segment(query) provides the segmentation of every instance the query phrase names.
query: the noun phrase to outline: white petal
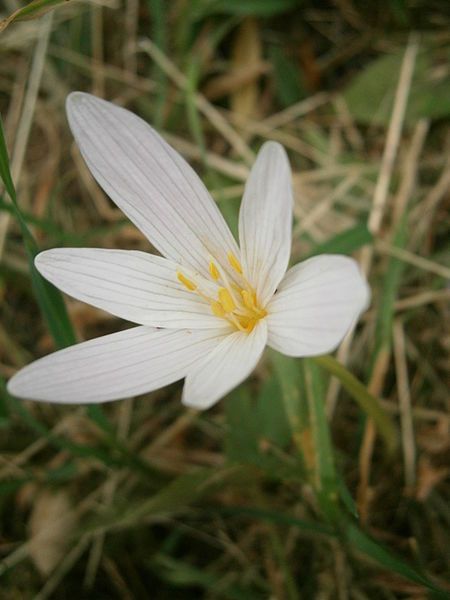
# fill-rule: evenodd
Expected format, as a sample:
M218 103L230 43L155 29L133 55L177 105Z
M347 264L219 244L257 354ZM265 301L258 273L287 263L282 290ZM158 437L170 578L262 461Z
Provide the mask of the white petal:
M275 142L267 142L261 148L246 185L239 216L239 235L243 268L250 282L256 290L260 303L264 305L274 292L285 273L288 266L291 248L291 239L293 200L290 165L286 154L282 146Z
M164 141L154 129L136 115L122 108L88 94L76 92L69 95L67 102L67 112L70 125L84 159L99 184L111 198L162 254L180 264L187 265L207 276L208 256L212 255L222 262L226 262L227 251L238 253L238 249L231 233L217 206L196 174L183 158Z
M76 298L123 318L138 324L171 328L217 328L227 323L224 319L219 319L212 314L209 304L199 296L187 290L177 279L178 265L164 258L137 251L97 249L62 248L44 251L36 257L35 264L41 274L63 291Z
M220 343L222 338L221 334L213 331L193 332L186 330L167 330L142 327L136 327L130 329L84 342L59 351L32 363L21 370L9 380L7 388L12 395L23 398L59 403L98 403L133 396L152 391L176 381L184 377L196 360L208 353Z
M277 292L267 307L269 333L268 344L280 352L292 356L311 356L323 354L332 351L340 342L368 305L370 294L368 286L355 261L348 257L337 255L321 255L310 259L291 268L281 283Z
M186 378L183 391L182 402L186 405L200 409L206 409L210 407L250 375L260 358L267 341L267 325L265 320L261 320L250 334L238 332L227 335L213 351L190 370Z

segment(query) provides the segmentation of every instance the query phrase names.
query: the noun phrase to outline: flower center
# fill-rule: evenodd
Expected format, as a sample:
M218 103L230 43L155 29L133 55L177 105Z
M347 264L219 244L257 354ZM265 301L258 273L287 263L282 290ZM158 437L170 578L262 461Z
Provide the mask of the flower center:
M199 288L198 284L185 276L181 271L177 271L177 277L187 290L198 295L208 302L213 314L226 320L238 330L249 333L253 330L257 322L267 315L267 311L258 305L256 293L243 274L242 266L234 254L229 252L227 256L230 265L238 276L239 284L229 280L224 270L219 263L211 259L209 265L209 272L212 281L217 284L217 298L212 297L206 294Z

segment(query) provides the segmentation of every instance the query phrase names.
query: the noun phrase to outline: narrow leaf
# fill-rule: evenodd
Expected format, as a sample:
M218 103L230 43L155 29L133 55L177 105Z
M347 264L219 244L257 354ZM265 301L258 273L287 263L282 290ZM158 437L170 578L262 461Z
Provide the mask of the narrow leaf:
M384 411L377 398L372 395L363 384L359 381L341 364L333 356L327 355L313 358L312 360L331 374L338 378L344 388L358 403L364 412L372 418L381 435L384 440L389 453L393 453L398 443L398 439L397 430L391 417Z
M423 574L379 544L366 534L354 523L350 523L346 528L345 535L347 542L356 550L390 572L394 572L413 582L420 584L437 593L439 598L448 598L448 595L438 588Z
M70 0L34 0L25 6L18 9L6 18L0 21L0 33L13 22L37 18L41 16L58 5L68 2Z
M314 452L314 477L316 490L320 498L322 507L330 521L334 519L335 506L339 496L329 429L329 425L326 417L324 404L325 402L323 384L318 366L310 359L303 359L302 363L305 379L306 397L308 405L310 426L313 438Z
M41 276L34 265L34 258L39 251L37 244L23 217L18 204L16 193L9 166L9 161L3 127L0 118L0 176L11 199L14 213L20 226L28 259L31 279L34 292L43 316L46 321L56 345L60 348L70 345L76 342L75 336L62 296L58 290Z
M371 243L373 239L372 235L368 229L366 224L359 224L338 234L325 242L315 246L311 252L306 257L318 254L327 254L331 253L346 254L350 254L365 245Z
M7 425L9 420L9 411L7 401L7 394L6 385L4 380L0 375L0 428Z

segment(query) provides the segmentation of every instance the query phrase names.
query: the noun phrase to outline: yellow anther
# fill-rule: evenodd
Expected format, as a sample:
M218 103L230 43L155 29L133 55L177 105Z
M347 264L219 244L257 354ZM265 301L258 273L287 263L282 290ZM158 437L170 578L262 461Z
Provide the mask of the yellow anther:
M248 309L253 310L255 305L251 293L246 290L241 290L241 294L244 304Z
M212 311L215 316L220 317L225 317L226 314L224 309L221 303L217 301L212 301L210 305Z
M212 280L209 280L209 289L212 283L216 293L203 289L203 277L197 281L190 279L180 271L176 272L177 279L186 289L197 295L206 302L214 316L225 320L237 330L248 334L253 331L259 321L267 315L267 311L259 306L256 292L249 282L244 277L241 264L233 253L229 251L227 255L229 263L235 272L241 276L234 281L231 281L228 273L223 269L221 264L211 256L209 262L209 273Z
M179 270L177 273L177 277L180 282L190 291L194 291L197 289L197 285L190 280L184 275Z
M220 277L220 274L216 266L213 261L210 261L209 266L209 271L213 280L217 281Z
M228 260L233 269L239 274L242 274L243 272L241 264L234 254L230 251L227 255Z
M242 316L241 316L237 318L237 319L239 326L239 330L249 333L253 330L258 320L258 318Z
M223 308L226 313L232 312L237 307L229 291L225 288L221 287L218 291L219 301Z

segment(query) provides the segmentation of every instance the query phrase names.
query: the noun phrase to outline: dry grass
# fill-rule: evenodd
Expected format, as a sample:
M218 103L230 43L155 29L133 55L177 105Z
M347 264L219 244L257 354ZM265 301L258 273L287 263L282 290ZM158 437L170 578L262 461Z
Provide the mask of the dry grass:
M162 2L127 0L123 8L113 2L71 3L40 19L10 25L0 36L0 104L20 206L41 248L67 245L150 250L149 244L98 189L74 145L64 115L64 97L75 88L90 91L133 109L155 125L203 177L233 228L244 182L257 148L265 138L279 140L288 149L294 173L295 213L293 263L331 241L327 251L340 251L338 234L369 276L374 300L355 333L337 352L395 418L399 428L399 451L393 458L384 454L373 425L334 380L327 380L327 405L338 468L358 506L366 530L392 550L423 569L442 587L448 574L449 510L448 328L450 136L447 118L407 118L413 72L421 51L430 45L440 51L436 72L450 72L445 10L429 9L426 33L411 36L395 15L394 4L386 3L387 16L337 1L327 12L311 8L269 18L216 15L190 20L186 2L174 2L166 12ZM393 572L376 570L348 545L317 531L312 532L283 520L286 515L320 524L318 503L298 468L298 457L289 439L271 440L256 432L258 458L239 445L233 427L248 431L238 404L248 394L278 400L280 392L268 359L242 391L203 416L181 408L178 384L145 397L107 405L103 416L80 409L25 402L31 423L5 399L1 417L0 492L0 574L3 598L233 598L425 598L424 589ZM21 366L54 348L32 294L24 246L5 194L0 207L0 374L6 380ZM390 120L383 125L357 120L342 91L377 55L404 51ZM79 340L120 329L117 319L67 297L67 307ZM276 51L288 56L301 78L287 79L281 94ZM374 238L361 247L348 232L366 225ZM37 432L36 421L49 431Z

